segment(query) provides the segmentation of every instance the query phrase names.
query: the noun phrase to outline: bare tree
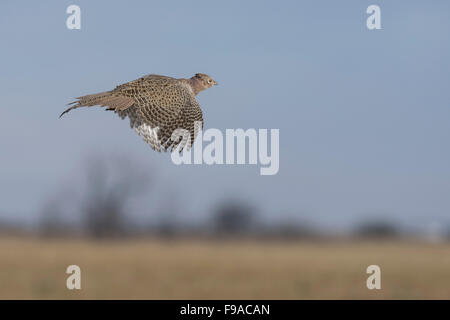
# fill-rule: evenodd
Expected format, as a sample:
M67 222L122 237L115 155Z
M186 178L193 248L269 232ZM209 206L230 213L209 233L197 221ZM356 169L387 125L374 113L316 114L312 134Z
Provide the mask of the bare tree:
M82 207L84 214L84 227L89 235L97 238L121 236L127 233L127 222L125 209L129 199L147 190L149 183L149 173L128 159L120 157L103 157L89 160L87 182L84 194L84 199Z

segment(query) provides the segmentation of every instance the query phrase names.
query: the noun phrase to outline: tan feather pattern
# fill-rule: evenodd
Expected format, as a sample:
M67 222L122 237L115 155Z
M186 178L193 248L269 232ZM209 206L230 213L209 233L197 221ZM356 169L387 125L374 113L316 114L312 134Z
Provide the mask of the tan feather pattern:
M203 128L203 113L195 97L199 92L217 83L208 76L203 74L197 74L190 79L179 79L151 74L118 86L113 90L100 93L87 95L77 98L71 107L64 111L61 116L73 109L98 105L114 111L123 119L127 116L130 120L130 127L135 129L137 134L141 136L155 151L167 151L170 147L172 152L180 145L180 152L187 146L187 151L191 147L200 128ZM171 136L175 133L177 137L174 141Z

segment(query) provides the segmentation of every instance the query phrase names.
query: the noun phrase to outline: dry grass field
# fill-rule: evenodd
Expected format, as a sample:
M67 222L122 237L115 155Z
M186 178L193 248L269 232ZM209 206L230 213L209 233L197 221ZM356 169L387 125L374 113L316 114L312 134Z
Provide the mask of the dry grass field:
M0 238L0 299L235 299L381 299L385 298L402 299L433 298L450 300L450 244L429 244L406 242L263 242L250 241L230 242L188 240L178 241L146 240L95 242L83 240L19 238ZM66 278L65 269L72 264L80 265L82 272L82 289L69 291L65 286ZM378 264L382 270L382 290L368 290L366 286L366 267L372 264Z

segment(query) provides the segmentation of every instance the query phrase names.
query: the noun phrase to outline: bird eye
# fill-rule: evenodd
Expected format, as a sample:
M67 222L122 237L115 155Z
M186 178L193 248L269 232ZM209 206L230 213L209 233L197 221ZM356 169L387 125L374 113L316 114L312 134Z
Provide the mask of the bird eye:
M209 85L211 82L211 80L209 78L207 82L208 82Z

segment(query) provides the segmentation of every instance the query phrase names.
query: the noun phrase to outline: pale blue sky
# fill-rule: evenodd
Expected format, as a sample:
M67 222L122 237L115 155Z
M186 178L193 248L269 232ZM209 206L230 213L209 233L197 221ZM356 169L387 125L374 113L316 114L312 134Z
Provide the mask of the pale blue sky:
M380 214L413 225L450 221L450 2L446 1L130 1L79 1L1 1L0 7L1 72L0 165L0 218L35 219L44 201L64 183L75 186L88 154L125 154L158 171L159 182L178 184L187 219L205 216L217 200L235 194L256 204L271 218L296 217L329 226L345 226ZM197 72L210 73L221 85L200 94L198 99L203 108L207 128L280 128L280 170L277 176L260 176L257 166L174 166L169 155L155 153L119 118L100 109L77 110L61 120L57 117L72 97L111 89L118 84L152 73L186 78ZM66 29L66 7L71 4L80 5L82 13L82 28L78 31ZM377 3L381 8L382 30L369 31L366 27L366 7ZM143 213L151 200L143 198L136 205Z

